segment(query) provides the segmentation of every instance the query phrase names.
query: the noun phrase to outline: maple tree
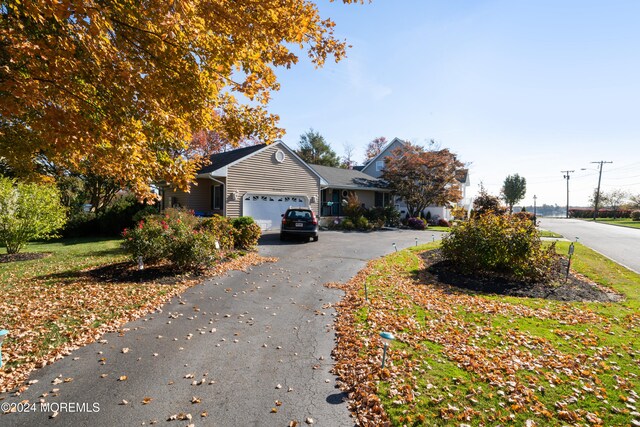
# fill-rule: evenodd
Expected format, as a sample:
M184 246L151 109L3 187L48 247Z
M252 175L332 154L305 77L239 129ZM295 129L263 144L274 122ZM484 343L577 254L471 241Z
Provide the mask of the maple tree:
M382 152L382 148L387 144L387 140L384 136L375 138L370 142L368 144L365 151L365 157L366 157L365 161L373 158Z
M333 37L334 22L321 18L316 4L305 0L218 0L206 1L186 0L177 2L118 0L106 3L87 0L2 2L0 11L0 158L18 175L38 177L33 157L42 155L64 168L80 173L90 164L94 175L114 178L141 196L151 196L149 186L152 180L163 179L186 190L203 158L199 156L188 158L182 155L194 133L203 130L213 131L233 144L249 136L270 142L283 133L277 126L278 116L266 111L271 92L279 89L275 67L290 67L299 61L296 48L306 49L311 62L320 67L331 57L338 61L345 56L346 43ZM362 3L358 0L341 0L345 3Z
M460 200L461 194L460 185L457 178L464 165L458 160L456 155L447 149L432 151L426 150L420 146L407 143L404 147L398 148L389 156L385 158L385 168L382 174L382 179L386 180L396 195L403 199L406 204L410 216L417 217L426 208L431 205L443 205Z

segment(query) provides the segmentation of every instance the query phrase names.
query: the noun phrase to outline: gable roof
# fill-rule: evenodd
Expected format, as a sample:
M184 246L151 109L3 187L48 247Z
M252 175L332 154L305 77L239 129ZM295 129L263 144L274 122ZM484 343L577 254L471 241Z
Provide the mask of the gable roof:
M326 181L328 187L340 189L365 190L384 189L388 186L385 181L373 177L355 169L349 169L339 168L317 165L308 165L313 169Z
M197 174L210 173L237 161L266 147L268 145L263 143L257 145L235 149L230 151L214 154L209 157L210 164L207 165L198 170Z
M403 146L407 144L406 142L396 137L394 137L392 141L382 148L381 151L377 155L366 162L362 169L363 170L367 169L370 165L375 165L375 162L379 160L384 160L382 159L384 158L380 159L381 156L386 157L391 153L385 154L393 144L398 143L402 144Z
M264 143L253 146L241 148L222 153L213 154L209 159L211 163L203 167L197 172L196 177L208 177L208 174L213 175L220 172L222 176L226 176L228 168L241 161L273 146L278 146L287 151L290 155L296 159L308 170L314 175L318 177L321 185L325 185L326 183L321 175L320 175L303 160L297 155L295 151L291 149L285 144L280 139L270 144Z

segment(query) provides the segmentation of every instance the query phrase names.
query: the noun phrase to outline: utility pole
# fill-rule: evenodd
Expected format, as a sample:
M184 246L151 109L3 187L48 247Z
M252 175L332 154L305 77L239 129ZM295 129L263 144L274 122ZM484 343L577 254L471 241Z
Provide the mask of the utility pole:
M596 162L591 162L591 163L600 165L599 166L599 176L597 190L596 194L593 218L595 222L597 220L598 208L599 201L600 195L600 190L601 180L602 174L603 164L607 164L614 163L611 161L594 161Z
M566 218L569 218L569 186L570 174L576 172L573 170L565 170L567 171L562 171L560 172L564 173L563 178L566 179L567 183L566 182L567 189L567 193L566 212Z

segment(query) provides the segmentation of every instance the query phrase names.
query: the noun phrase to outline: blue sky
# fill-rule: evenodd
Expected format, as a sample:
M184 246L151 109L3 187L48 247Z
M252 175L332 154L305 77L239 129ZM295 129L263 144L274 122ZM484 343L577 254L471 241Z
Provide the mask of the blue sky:
M321 14L336 21L336 35L353 45L344 61L317 70L303 57L293 69L277 71L282 88L274 96L269 110L281 116L281 125L288 132L282 140L295 148L301 134L311 128L320 132L338 154L344 155L344 145L352 145L357 162L363 162L365 144L377 136L396 137L423 144L431 138L458 154L460 160L470 163L473 192L481 180L491 193L497 194L506 175L517 173L527 179L527 195L523 203L532 204L535 193L539 204L566 204L566 183L560 170L575 170L571 180L571 205L585 205L597 182L597 174L591 161L614 161L603 168L602 190L621 189L640 194L640 1L540 0L456 0L374 0L371 4L355 5L318 1Z

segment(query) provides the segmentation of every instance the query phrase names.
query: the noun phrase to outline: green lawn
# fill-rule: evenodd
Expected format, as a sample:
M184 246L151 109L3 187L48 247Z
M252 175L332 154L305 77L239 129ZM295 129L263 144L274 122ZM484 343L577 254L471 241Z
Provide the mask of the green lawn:
M623 303L575 303L468 293L434 284L422 274L420 253L438 243L407 249L372 262L344 288L347 294L338 307L337 333L338 339L336 372L355 397L356 418L362 423L381 424L387 416L393 425L556 425L629 425L640 417L632 414L640 384L640 277L577 243L572 267L589 278L626 295ZM378 336L381 331L391 331L397 336L387 353L387 366L381 370L382 344ZM568 242L557 242L558 252L567 254ZM367 284L369 301L364 301L363 286Z
M615 218L617 219L609 218L597 218L597 222L627 227L634 228L640 228L640 221L634 221L629 218Z
M451 231L451 227L439 226L431 226L431 225L425 230L428 231L449 232Z
M538 229L538 232L540 237L557 238L561 238L564 237L560 234L547 230L542 229Z
M130 262L120 247L121 239L73 239L29 245L24 252L44 252L52 255L36 260L0 263L0 329L10 330L3 344L3 366L0 370L0 392L13 389L22 383L31 370L57 359L71 348L95 341L107 328L113 328L127 321L143 315L202 279L176 275L175 284L170 285L147 281L128 282L124 280L106 281L88 273L92 268ZM214 273L262 261L257 255L251 254L233 261L217 265Z

